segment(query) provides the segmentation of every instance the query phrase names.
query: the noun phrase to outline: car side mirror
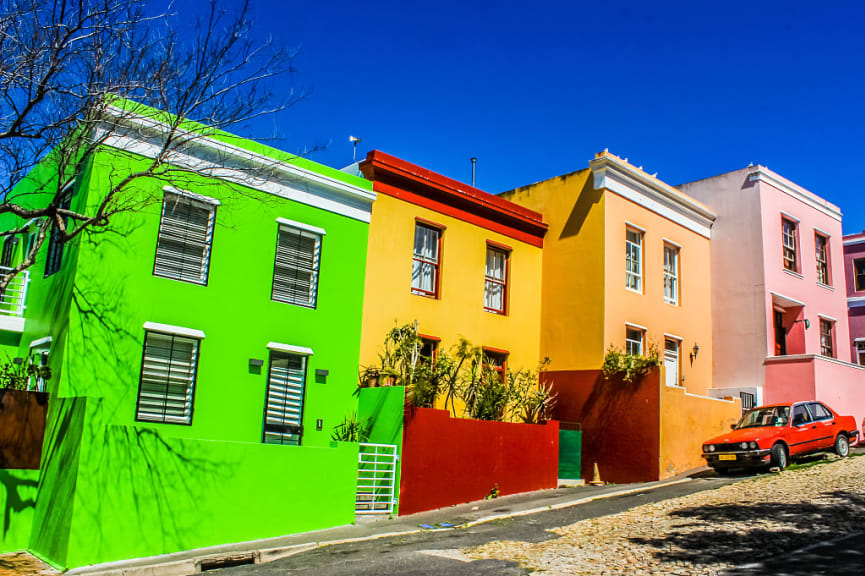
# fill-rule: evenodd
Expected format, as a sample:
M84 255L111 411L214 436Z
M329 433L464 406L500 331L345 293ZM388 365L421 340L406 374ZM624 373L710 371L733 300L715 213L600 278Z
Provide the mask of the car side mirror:
M730 428L732 429L730 430L735 430L736 428L736 424L731 424Z

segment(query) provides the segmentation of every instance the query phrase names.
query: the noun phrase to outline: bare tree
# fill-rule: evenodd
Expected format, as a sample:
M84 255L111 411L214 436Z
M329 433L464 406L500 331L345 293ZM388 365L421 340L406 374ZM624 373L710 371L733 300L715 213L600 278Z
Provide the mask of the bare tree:
M16 274L33 265L38 251L50 233L59 242L67 242L80 234L106 230L116 213L139 209L155 199L147 197L135 183L142 179L177 180L197 170L196 164L180 160L195 142L239 127L260 116L282 110L304 96L293 92L276 95L273 79L291 71L294 53L267 39L251 38L248 0L228 12L212 0L205 15L180 29L176 13L148 14L143 0L0 0L0 214L15 214L23 224L0 232L0 238L36 229L35 239L21 262L0 278L2 291ZM145 162L132 171L114 173L87 210L71 210L65 193L101 149L130 132L151 143ZM233 169L243 169L242 162L235 161Z

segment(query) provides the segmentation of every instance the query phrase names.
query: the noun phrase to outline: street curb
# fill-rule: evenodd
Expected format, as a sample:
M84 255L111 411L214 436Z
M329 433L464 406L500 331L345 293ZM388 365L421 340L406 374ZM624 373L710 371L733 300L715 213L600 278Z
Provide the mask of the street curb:
M419 528L334 540L304 543L270 548L253 548L228 552L208 552L203 548L201 555L191 558L160 563L156 561L160 556L154 556L154 564L138 566L126 566L130 563L141 559L133 559L94 565L73 569L63 573L70 576L187 576L200 573L202 563L213 562L232 557L245 556L251 558L249 564L263 564L320 548L337 545L373 541L385 538L411 535L433 530ZM689 482L692 478L685 478L648 486L625 489L535 508L486 516L451 528L440 528L434 530L441 532L470 527L500 520L567 508L599 500L649 491L659 488Z

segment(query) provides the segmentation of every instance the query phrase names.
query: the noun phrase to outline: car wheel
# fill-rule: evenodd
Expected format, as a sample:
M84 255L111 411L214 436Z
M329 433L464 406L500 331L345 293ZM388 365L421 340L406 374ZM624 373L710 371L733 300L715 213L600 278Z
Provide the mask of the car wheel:
M838 456L842 458L847 457L849 453L849 441L846 435L842 434L839 434L835 442L835 451Z
M778 443L774 445L771 451L771 466L776 467L782 470L786 468L788 463L788 458L787 451L783 444Z

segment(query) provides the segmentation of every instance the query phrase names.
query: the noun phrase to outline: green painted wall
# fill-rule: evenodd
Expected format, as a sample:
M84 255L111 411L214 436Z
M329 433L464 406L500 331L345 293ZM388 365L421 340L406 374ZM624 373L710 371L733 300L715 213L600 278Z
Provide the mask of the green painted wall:
M138 180L137 197L153 200L113 219L110 232L76 238L66 249L60 273L43 278L46 245L31 273L25 329L17 354L27 354L31 340L51 336L51 403L30 550L64 568L251 539L263 538L350 523L353 519L357 445L330 446L330 432L357 403L355 396L368 225L358 220L265 193L195 176L181 188L219 200L207 286L199 286L152 275L164 182ZM146 321L202 330L192 425L136 423L135 410ZM308 360L302 447L261 445L270 341L308 347L315 352ZM317 305L314 310L270 300L279 217L324 228ZM95 157L77 183L72 209L91 210L114 178L146 165L143 160L106 150ZM38 170L15 193L30 193L44 175ZM369 190L371 183L340 173L339 180ZM326 383L315 382L317 368L329 370ZM250 369L251 358L264 360L264 369ZM47 196L34 194L27 200L38 206ZM8 218L0 218L0 227L15 224ZM306 170L316 166L303 159ZM292 183L303 190L303 180Z
M38 470L0 469L0 505L3 511L2 528L2 538L0 538L0 553L23 550L28 546L33 517L38 481Z
M402 453L404 421L405 387L394 387L361 388L358 392L358 418L363 422L368 422L371 427L368 443L393 444L397 446L397 452L401 458ZM395 485L397 494L400 486L401 459L396 469ZM394 516L398 515L398 503L394 509Z

